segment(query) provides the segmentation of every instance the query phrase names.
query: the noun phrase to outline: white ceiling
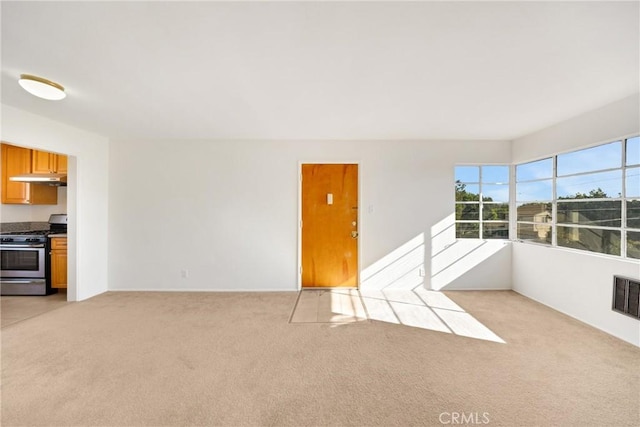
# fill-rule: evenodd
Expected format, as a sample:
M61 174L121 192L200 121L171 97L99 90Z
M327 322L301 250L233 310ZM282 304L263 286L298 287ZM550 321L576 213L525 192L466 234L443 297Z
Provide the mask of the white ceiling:
M640 66L639 2L499 2L495 3L469 2L350 2L224 2L2 2L2 102L110 137L241 139L512 139L639 92ZM17 86L20 73L35 74L58 82L67 88L68 98L57 102L36 99Z

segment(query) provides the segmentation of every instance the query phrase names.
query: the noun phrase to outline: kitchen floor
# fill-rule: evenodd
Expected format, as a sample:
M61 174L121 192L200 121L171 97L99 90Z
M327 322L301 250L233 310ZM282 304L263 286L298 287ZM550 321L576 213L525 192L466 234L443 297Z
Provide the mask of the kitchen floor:
M67 296L66 292L58 292L58 293L46 296L4 296L0 297L0 326L3 328L16 323L67 305Z

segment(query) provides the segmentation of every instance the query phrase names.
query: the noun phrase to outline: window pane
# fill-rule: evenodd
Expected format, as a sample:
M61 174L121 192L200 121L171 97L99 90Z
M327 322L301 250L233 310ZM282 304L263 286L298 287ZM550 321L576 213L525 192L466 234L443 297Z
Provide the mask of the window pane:
M553 173L553 163L552 158L549 158L533 162L521 164L516 166L516 181L520 182L521 181L533 180L538 179L551 178Z
M640 164L640 137L628 138L626 144L626 165L633 165Z
M517 206L517 221L523 221L539 223L550 223L552 220L552 203L525 203Z
M490 221L498 221L503 220L508 221L509 217L509 203L502 203L498 204L494 203L483 203L483 220Z
M546 181L541 181L525 183L520 183L516 184L516 200L524 202L529 201L539 201L552 200L552 180L544 180Z
M505 223L483 223L483 239L509 239L509 225L506 221Z
M482 193L483 201L504 202L509 202L509 185L500 185L482 184Z
M627 227L640 229L640 200L628 200L626 205L627 209Z
M472 184L456 183L455 189L455 193L456 201L479 201L480 197L479 192L480 194L479 185L477 184Z
M510 194L509 185L510 165L481 165L476 166L455 166L456 232L457 238L478 238L485 232L488 239L501 239L508 238L509 228L509 206ZM486 220L488 225L483 225Z
M479 166L455 166L455 181L466 182L479 182Z
M482 183L502 183L507 184L509 181L509 166L482 166Z
M474 203L466 204L456 203L456 220L479 220L479 203Z
M456 238L479 238L479 223L456 223Z
M626 190L626 197L640 197L640 168L632 168L626 170L626 184L625 182Z
M608 230L557 226L557 231L558 235L557 240L559 246L584 250L601 253L615 255L620 255L620 230Z
M621 197L622 181L622 177L621 170L596 173L562 178L558 178L556 182L558 199L573 199L596 198L614 198Z
M633 232L627 231L627 257L631 258L640 259L640 232Z
M547 244L551 244L551 224L529 224L517 223L517 238L521 240L534 242Z
M560 223L590 225L612 227L621 227L621 211L622 201L601 201L561 202L559 201L557 205L557 222Z
M563 154L557 156L557 175L560 176L578 173L606 169L621 168L621 159L622 149L621 140L611 143L569 153Z

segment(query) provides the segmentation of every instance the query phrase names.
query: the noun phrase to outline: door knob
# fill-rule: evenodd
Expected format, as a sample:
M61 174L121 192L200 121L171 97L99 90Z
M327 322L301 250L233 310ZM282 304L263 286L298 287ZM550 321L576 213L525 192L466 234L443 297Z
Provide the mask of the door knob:
M356 231L351 231L351 237L355 239L358 237L358 232Z

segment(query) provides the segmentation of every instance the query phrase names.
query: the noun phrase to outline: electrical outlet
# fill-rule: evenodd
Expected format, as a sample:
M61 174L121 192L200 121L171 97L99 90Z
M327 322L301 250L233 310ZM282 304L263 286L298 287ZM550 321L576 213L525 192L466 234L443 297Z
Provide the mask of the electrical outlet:
M421 277L425 277L425 270L424 268L420 268L419 271L419 276Z
M181 278L185 279L189 277L189 271L186 269L182 269L181 272Z

